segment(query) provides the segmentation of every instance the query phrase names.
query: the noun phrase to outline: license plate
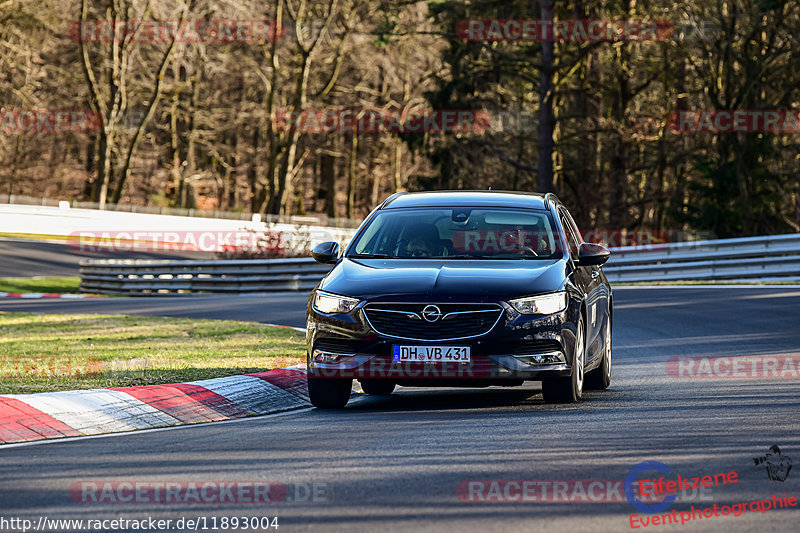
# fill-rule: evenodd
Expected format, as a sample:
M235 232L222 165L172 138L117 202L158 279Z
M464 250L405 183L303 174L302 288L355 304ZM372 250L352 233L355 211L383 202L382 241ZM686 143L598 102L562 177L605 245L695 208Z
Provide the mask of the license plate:
M470 347L448 346L433 346L420 345L416 346L393 346L393 360L400 362L414 361L423 362L470 362Z

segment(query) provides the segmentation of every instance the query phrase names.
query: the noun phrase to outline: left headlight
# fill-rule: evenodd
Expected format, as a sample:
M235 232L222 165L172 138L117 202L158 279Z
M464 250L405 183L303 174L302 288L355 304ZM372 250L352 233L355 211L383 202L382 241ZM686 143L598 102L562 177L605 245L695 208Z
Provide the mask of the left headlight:
M313 305L316 310L322 313L348 313L354 309L359 304L360 300L353 298L342 296L321 291L317 291L315 295Z
M553 314L564 310L567 304L565 291L560 291L554 293L511 300L509 302L520 314Z

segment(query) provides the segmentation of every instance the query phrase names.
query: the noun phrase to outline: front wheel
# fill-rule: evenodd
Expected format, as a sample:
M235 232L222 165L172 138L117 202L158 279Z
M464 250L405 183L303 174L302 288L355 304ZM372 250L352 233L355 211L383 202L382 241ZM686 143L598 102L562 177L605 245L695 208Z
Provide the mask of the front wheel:
M352 386L352 379L327 379L313 378L309 376L307 382L310 401L316 408L329 409L341 408L346 405L350 398Z
M612 350L611 327L610 317L607 321L604 333L604 348L603 359L600 366L586 375L586 389L601 390L606 389L610 385L611 379Z
M572 367L572 372L569 377L546 380L542 382L542 390L543 398L546 403L575 403L581 400L584 382L585 352L585 344L584 340L585 336L583 319L582 316L579 320L577 327L575 347L575 354Z

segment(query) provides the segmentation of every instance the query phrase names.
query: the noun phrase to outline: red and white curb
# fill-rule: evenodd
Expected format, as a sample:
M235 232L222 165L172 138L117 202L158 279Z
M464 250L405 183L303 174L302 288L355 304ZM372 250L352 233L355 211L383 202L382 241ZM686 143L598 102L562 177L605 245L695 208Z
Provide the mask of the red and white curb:
M0 443L5 444L63 437L93 435L215 421L280 412L310 406L304 367L289 367L259 373L183 383L17 395L0 395Z
M101 295L77 294L65 294L43 293L18 293L0 292L0 298L21 298L28 299L51 298L72 299L101 298Z

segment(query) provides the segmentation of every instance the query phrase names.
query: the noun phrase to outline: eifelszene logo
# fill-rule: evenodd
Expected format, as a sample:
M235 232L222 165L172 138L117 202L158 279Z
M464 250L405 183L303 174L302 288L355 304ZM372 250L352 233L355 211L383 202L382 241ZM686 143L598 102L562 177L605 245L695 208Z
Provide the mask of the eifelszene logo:
M638 483L638 479L640 474L645 472L654 471L664 474L672 473L672 469L663 463L656 461L644 461L634 466L628 473L624 482L624 490L625 496L629 503L637 510L644 513L657 513L668 509L673 503L677 497L676 493L667 496L660 502L649 505L635 496L634 485Z

